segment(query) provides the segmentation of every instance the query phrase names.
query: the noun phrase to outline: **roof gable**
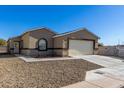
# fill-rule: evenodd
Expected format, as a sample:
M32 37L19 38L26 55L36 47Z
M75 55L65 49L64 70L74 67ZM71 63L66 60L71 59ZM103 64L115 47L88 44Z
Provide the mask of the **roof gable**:
M93 36L99 39L101 38L99 37L85 28L79 28L81 29L72 30L74 31L67 32L53 36L53 38L59 37L67 35L74 33L76 33L80 31L85 31L92 35Z
M29 30L21 35L22 36L27 33L36 32L34 31L45 29L48 31L52 32L52 33L56 34L58 33L48 28L44 27L41 28L34 28Z
M10 40L17 38L20 38L24 36L24 35L29 33L32 32L39 30L46 29L46 30L51 32L55 34L56 35L58 33L46 27L42 27L40 28L34 28L29 30L25 32L19 36L17 36L7 39Z

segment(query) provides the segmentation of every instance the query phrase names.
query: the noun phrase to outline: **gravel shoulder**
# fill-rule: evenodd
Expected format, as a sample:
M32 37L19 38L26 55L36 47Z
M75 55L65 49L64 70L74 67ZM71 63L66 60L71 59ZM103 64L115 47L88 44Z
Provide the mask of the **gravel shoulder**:
M86 71L98 68L101 68L101 66L94 64L89 63L81 59L77 60L76 58L76 60L72 59L74 60L62 61L64 60L59 61L41 62L37 62L27 63L12 55L0 55L0 87L9 88L17 88L15 87L22 88L29 88L27 87L35 88L33 87L42 88L56 88L66 86L70 84L71 84L85 80Z

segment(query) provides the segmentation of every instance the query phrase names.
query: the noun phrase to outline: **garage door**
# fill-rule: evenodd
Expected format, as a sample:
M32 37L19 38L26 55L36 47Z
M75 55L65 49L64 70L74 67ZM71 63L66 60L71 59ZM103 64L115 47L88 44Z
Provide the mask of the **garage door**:
M93 41L81 40L69 40L69 56L73 56L84 55L88 55L93 54Z

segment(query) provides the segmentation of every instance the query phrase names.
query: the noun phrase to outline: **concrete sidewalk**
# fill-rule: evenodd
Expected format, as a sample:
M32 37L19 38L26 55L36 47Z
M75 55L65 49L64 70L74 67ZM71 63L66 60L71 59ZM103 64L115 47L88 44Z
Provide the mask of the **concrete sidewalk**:
M27 56L15 54L15 56L16 56L26 62L40 62L44 61L42 62L47 61L54 61L54 60L56 61L59 60L57 61L62 60L67 60L76 59L81 59L79 58L66 57L55 57L41 58L34 58Z

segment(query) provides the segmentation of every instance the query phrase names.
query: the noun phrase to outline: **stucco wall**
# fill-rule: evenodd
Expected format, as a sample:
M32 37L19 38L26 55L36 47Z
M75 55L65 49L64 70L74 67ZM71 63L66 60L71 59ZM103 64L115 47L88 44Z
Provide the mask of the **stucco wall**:
M38 30L37 30L30 32L29 37L29 49L31 49L30 52L30 56L35 56L33 57L40 56L40 57L51 56L53 53L53 49L52 51L53 45L53 38L52 38L55 34L55 33L50 31L46 29L40 29ZM36 48L38 48L38 41L43 38L47 40L47 47L48 49L44 51L40 51Z
M29 46L29 48L37 48L37 45L35 44L37 44L39 39L43 38L47 40L48 45L46 46L49 48L53 48L53 41L52 37L56 34L46 29L40 29L35 31L30 32L29 43L30 41Z
M58 38L54 38L54 48L63 48L63 42L64 38L62 37L56 37Z
M21 39L23 42L23 48L29 48L29 33L27 33L23 35Z

